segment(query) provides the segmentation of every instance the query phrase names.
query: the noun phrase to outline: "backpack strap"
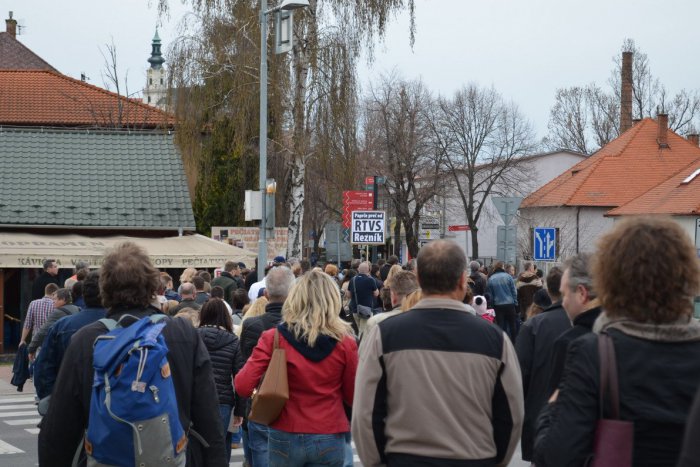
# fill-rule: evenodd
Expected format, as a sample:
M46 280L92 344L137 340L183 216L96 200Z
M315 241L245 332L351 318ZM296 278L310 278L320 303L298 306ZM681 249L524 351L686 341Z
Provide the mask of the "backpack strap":
M112 331L113 330L117 327L119 323L113 319L107 318L103 318L98 321L101 323L107 328L108 332Z

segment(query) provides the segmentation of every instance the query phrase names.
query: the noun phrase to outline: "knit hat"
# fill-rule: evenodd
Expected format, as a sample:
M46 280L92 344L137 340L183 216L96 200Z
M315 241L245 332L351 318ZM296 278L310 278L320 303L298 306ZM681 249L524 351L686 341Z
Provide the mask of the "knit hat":
M533 299L534 303L544 309L548 308L552 303L551 299L546 289L539 289L534 295Z
M482 315L486 313L487 311L487 302L485 297L481 295L478 295L473 298L472 302L472 306L475 310L478 315Z

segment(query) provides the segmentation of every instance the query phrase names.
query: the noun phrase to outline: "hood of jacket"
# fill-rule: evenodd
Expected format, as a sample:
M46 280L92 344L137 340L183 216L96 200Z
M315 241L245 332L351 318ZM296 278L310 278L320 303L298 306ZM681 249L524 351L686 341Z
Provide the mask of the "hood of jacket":
M676 321L661 324L648 322L640 322L632 320L628 318L610 318L603 310L598 317L593 326L593 332L600 333L610 329L615 329L625 334L630 336L653 341L674 343L687 342L695 342L700 341L700 322L693 318L683 317Z
M542 280L533 272L524 271L518 276L517 281L517 286L519 287L525 285L535 285L542 288Z
M231 344L234 340L234 335L224 329L214 326L205 326L198 328L198 331L207 349L212 350L216 350Z
M80 308L77 306L73 304L67 304L60 307L56 308L56 310L60 310L64 312L68 315L76 314L76 313L80 312Z
M283 303L276 303L272 302L274 303L268 303L266 306L265 311L266 313L270 313L277 314L281 316Z
M320 362L332 353L338 341L328 336L323 335L319 335L316 340L314 347L310 347L306 339L297 339L288 327L286 323L280 323L277 327L281 335L302 355L309 360L316 362Z

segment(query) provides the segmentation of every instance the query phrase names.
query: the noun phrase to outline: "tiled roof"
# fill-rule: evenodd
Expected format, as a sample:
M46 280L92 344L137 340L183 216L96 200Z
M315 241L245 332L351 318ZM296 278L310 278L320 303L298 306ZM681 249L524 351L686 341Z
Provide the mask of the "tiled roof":
M128 99L106 90L52 71L42 70L0 70L0 125L88 126L107 127L154 128L174 124L173 116L161 110L132 99ZM121 125L119 124L120 104L121 104Z
M618 208L612 210L607 214L612 216L623 215L661 214L674 215L700 215L700 174L695 172L700 170L700 157L693 162L679 171L668 179L632 201ZM687 183L682 183L687 179Z
M53 67L33 52L19 41L14 38L7 32L0 32L0 70L49 70L56 71Z
M668 148L660 149L657 141L658 125L654 119L646 118L641 121L587 159L577 164L530 195L523 202L520 207L578 206L618 207L636 198L662 182L700 156L700 149L682 137L668 130Z
M127 229L194 230L195 223L181 157L173 141L173 136L162 132L46 129L14 128L0 127L0 225L28 225L94 227L110 227L116 229Z

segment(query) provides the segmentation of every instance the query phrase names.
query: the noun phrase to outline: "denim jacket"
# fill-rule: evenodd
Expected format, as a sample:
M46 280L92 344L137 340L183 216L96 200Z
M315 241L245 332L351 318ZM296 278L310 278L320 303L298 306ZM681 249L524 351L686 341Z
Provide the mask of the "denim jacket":
M500 271L488 278L487 287L487 293L489 293L491 297L491 301L490 305L503 305L512 304L517 306L517 294L514 279L509 274L504 271Z

